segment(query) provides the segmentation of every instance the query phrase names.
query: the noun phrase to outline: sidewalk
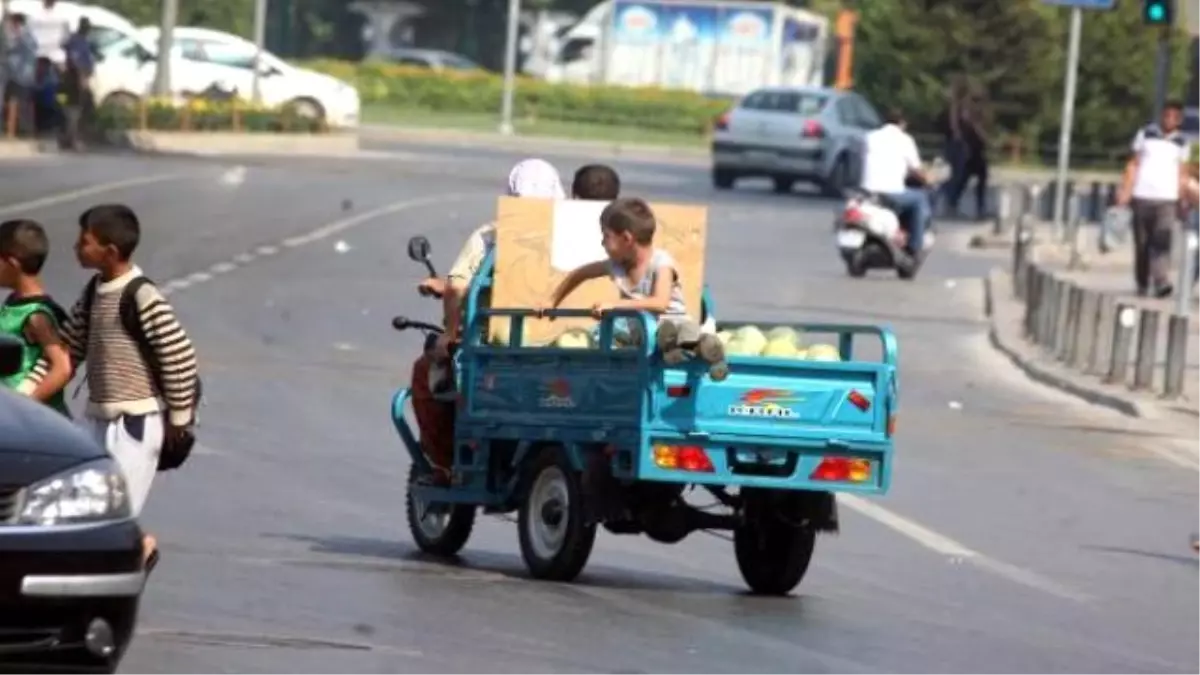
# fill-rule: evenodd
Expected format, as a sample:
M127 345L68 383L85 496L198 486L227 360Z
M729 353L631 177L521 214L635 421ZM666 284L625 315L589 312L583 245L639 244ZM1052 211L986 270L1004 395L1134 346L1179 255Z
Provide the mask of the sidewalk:
M994 345L1032 378L1098 404L1107 406L1133 416L1153 418L1191 416L1191 425L1200 413L1200 310L1193 293L1182 399L1166 400L1152 392L1162 392L1167 339L1166 318L1175 312L1175 299L1138 298L1135 293L1132 271L1132 252L1128 241L1121 247L1105 255L1100 255L1095 244L1096 228L1085 228L1080 233L1083 264L1072 270L1068 269L1069 249L1059 244L1041 243L1033 251L1033 260L1040 268L1081 288L1106 294L1120 303L1139 309L1157 310L1161 316L1158 334L1154 380L1151 392L1132 391L1129 382L1108 385L1101 380L1109 365L1109 353L1103 354L1094 372L1084 372L1060 361L1026 337L1022 323L1025 308L1021 301L1013 297L1011 276L1006 269L996 269L989 277L989 305L992 323L991 338ZM1136 333L1129 354L1129 378L1131 382L1136 356ZM1101 320L1112 322L1110 316Z

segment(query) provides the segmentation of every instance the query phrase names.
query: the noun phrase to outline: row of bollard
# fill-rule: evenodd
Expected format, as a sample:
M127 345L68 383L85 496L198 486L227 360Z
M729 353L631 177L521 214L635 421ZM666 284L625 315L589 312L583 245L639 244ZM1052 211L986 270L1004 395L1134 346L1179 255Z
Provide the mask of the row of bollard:
M1189 318L1185 315L1173 314L1166 317L1166 341L1164 373L1161 384L1156 385L1155 376L1159 361L1159 337L1163 322L1162 313L1157 310L1141 308L1119 301L1109 294L1082 288L1014 255L1014 293L1025 304L1024 335L1055 359L1079 371L1099 376L1108 384L1127 385L1133 390L1154 392L1166 398L1182 396L1186 365Z

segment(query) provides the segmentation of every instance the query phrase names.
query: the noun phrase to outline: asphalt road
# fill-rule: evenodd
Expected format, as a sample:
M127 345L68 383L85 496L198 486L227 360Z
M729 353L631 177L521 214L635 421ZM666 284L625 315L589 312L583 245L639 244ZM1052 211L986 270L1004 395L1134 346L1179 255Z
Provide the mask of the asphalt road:
M459 565L446 565L417 556L403 520L403 494L408 462L387 418L391 392L406 381L419 338L391 331L392 315L434 316L436 307L412 291L423 271L403 254L410 234L426 233L444 266L471 228L489 218L514 154L391 146L367 160L195 160L106 156L0 163L0 217L31 216L47 224L56 249L46 273L52 291L69 303L87 279L70 254L78 212L97 201L127 201L141 214L146 232L138 260L171 294L198 347L207 389L198 453L185 470L159 477L144 522L158 534L165 555L147 590L139 635L123 666L127 672L1197 672L1197 564L1187 540L1197 528L1196 429L1152 427L1038 388L986 346L980 277L990 261L940 248L915 283L884 274L851 281L830 248L831 203L808 195L774 196L765 185L714 194L701 170L677 166L619 163L629 194L710 204L707 276L722 319L832 319L890 323L900 335L902 404L893 490L882 500L842 500L842 534L821 539L808 576L793 598L767 599L745 596L727 539L700 533L673 547L603 533L582 579L569 586L527 580L511 521L482 517ZM566 177L587 158L554 157Z

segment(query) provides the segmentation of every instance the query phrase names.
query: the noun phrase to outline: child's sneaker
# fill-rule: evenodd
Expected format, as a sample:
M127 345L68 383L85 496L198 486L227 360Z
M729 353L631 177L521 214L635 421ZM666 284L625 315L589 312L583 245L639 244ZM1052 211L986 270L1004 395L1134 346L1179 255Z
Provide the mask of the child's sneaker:
M724 346L718 337L711 334L705 333L700 336L695 348L696 355L709 364L709 373L712 380L721 381L727 378L729 371L727 362L725 357Z

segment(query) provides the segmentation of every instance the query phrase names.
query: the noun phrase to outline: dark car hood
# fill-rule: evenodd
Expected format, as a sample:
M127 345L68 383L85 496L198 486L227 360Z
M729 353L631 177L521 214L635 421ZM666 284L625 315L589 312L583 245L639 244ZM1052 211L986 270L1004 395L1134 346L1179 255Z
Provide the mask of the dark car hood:
M106 456L105 451L79 427L52 409L6 389L0 388L0 484L25 485L82 462Z

